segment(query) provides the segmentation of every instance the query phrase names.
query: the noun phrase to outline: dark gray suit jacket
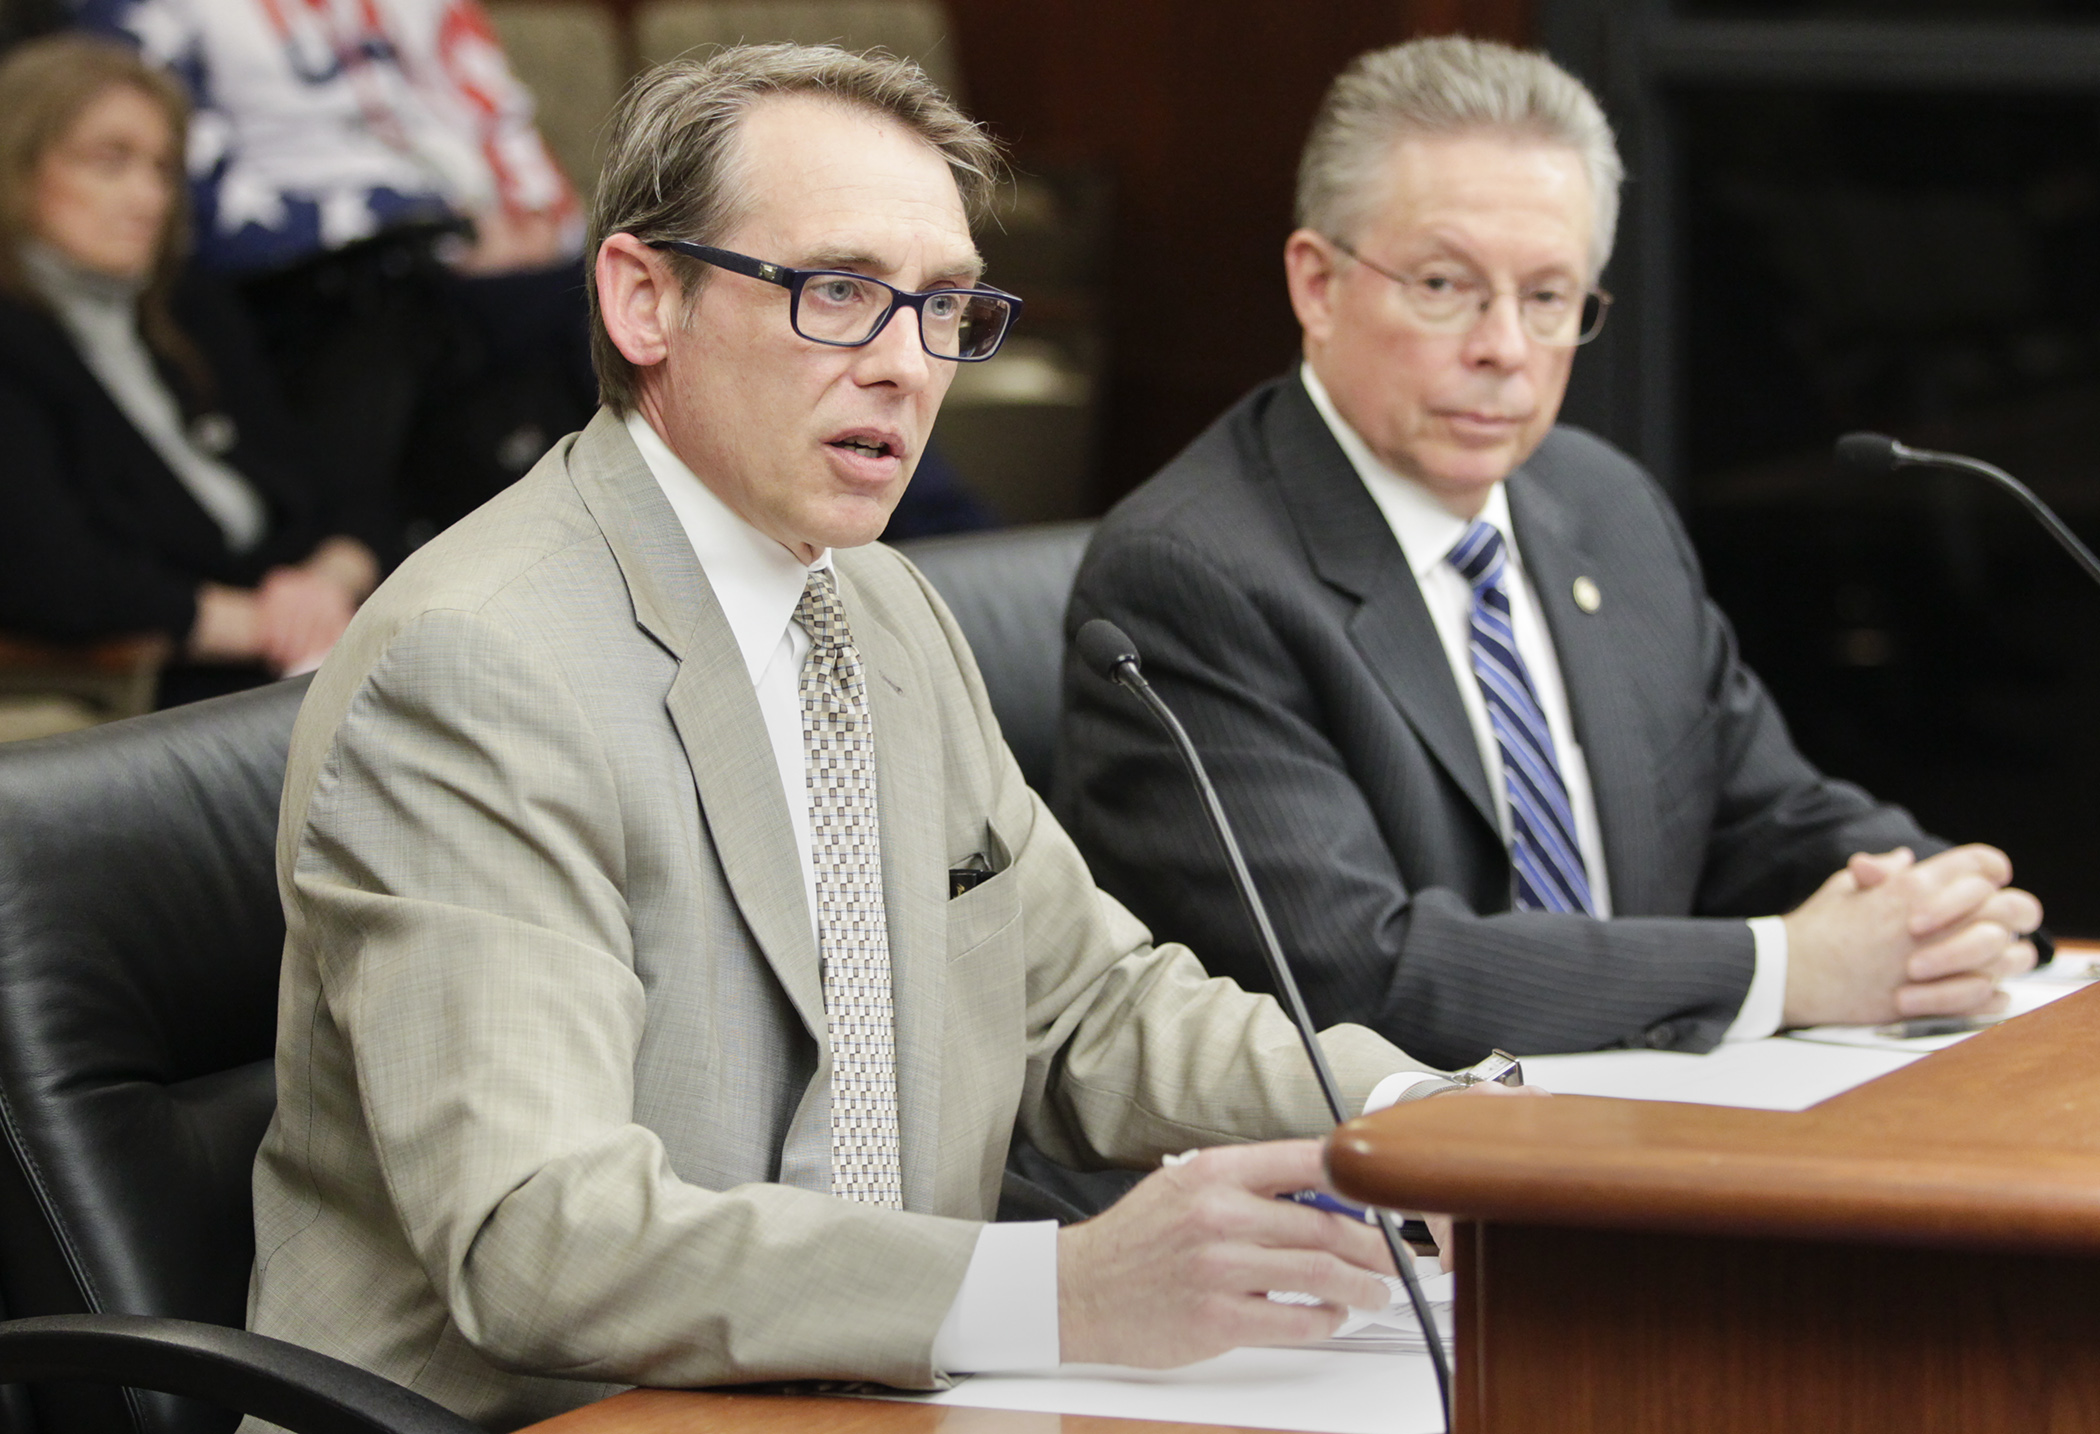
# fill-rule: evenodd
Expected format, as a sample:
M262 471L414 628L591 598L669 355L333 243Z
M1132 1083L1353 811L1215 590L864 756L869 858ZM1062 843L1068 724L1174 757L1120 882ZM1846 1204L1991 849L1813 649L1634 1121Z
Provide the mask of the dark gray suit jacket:
M1107 616L1136 639L1147 675L1192 731L1232 817L1317 1022L1363 1021L1424 1060L1469 1064L1495 1046L1532 1054L1625 1044L1709 1050L1734 1018L1753 972L1753 939L1740 918L1788 911L1857 850L1940 849L1906 813L1821 774L1796 751L1768 692L1742 663L1673 509L1650 478L1619 451L1576 429L1556 428L1507 484L1516 537L1555 644L1595 792L1616 916L1609 920L1510 910L1511 874L1483 769L1447 658L1398 542L1294 375L1258 388L1105 519L1080 571L1066 627ZM1188 782L1165 739L1133 700L1068 657L1056 808L1103 884L1164 938L1189 942L1214 973L1268 990L1260 955ZM1602 605L1586 614L1571 597L1579 575L1597 583Z

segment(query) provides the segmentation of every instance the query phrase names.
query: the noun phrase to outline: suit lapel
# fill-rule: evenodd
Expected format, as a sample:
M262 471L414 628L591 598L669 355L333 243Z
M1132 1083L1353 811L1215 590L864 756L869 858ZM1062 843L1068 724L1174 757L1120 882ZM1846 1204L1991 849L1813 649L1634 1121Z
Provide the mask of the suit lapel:
M946 971L946 852L942 722L928 707L930 688L903 639L882 621L871 603L842 568L841 593L863 665L875 734L886 928L892 968L903 1192L906 1209L934 1209L937 1193Z
M1640 910L1643 873L1652 867L1657 835L1649 765L1635 758L1636 746L1625 735L1644 730L1645 719L1638 672L1629 670L1623 654L1639 650L1630 606L1613 602L1607 575L1577 541L1573 517L1549 486L1528 469L1519 468L1506 485L1517 542L1551 634L1569 704L1576 740L1581 744L1599 820L1615 909ZM1584 612L1573 599L1577 579L1597 582L1601 574L1608 582L1595 612Z
M602 410L578 440L569 468L583 500L596 519L628 585L638 623L678 659L679 669L667 696L666 706L687 757L712 843L744 922L820 1049L825 1049L826 1024L817 949L809 918L801 865L771 745L741 653L677 518L619 420Z
M229 554L222 530L142 434L132 425L52 312L0 297L0 345L9 350L7 360L39 375L40 386L48 384L63 421L101 434L101 441L123 452L115 470L89 461L77 480L97 491L98 520L118 526L142 547L166 555L178 570L216 571ZM266 461L246 465L242 471L273 510L273 520L281 520L286 505L275 468ZM255 457L250 449L238 456Z
M1361 606L1347 625L1352 643L1411 728L1492 831L1498 831L1484 768L1444 649L1407 561L1378 508L1295 376L1282 382L1265 423L1270 461L1285 494L1284 507L1298 527L1314 571L1330 585L1357 598Z

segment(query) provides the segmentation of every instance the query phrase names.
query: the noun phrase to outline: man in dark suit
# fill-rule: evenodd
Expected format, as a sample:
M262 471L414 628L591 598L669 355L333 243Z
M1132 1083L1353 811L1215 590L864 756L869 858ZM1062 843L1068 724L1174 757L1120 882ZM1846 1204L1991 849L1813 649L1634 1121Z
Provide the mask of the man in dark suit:
M1608 125L1590 94L1545 58L1479 42L1440 38L1362 56L1333 86L1307 146L1285 269L1304 337L1303 367L1251 394L1105 519L1080 574L1067 624L1106 616L1126 628L1210 764L1319 1020L1362 1020L1425 1058L1455 1066L1498 1046L1524 1053L1632 1044L1697 1051L1792 1025L1985 1010L2000 977L2031 967L2040 909L1993 847L1946 848L1899 810L1818 772L1794 749L1769 695L1741 662L1673 509L1646 473L1598 438L1554 424L1576 346L1595 333L1609 300L1594 286L1610 247L1620 170ZM1103 883L1164 936L1191 941L1216 973L1265 986L1258 951L1170 747L1126 694L1070 664L1057 805Z

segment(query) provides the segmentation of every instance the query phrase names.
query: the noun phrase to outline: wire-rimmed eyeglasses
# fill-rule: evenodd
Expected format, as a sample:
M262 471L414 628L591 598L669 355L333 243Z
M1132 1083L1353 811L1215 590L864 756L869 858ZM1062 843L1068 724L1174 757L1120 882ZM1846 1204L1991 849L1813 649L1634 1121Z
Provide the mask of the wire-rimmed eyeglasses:
M980 362L994 356L1023 305L1020 297L988 287L907 291L861 273L841 270L793 268L685 240L647 240L652 248L675 251L730 272L780 286L790 291L790 326L805 340L836 347L858 347L872 342L900 307L916 310L922 347L933 357L960 362Z
M1413 275L1394 272L1361 256L1345 244L1330 238L1328 242L1349 258L1400 285L1409 310L1425 331L1452 334L1469 332L1486 314L1499 293L1491 283L1461 266L1439 263ZM1571 283L1519 289L1515 295L1521 326L1534 341L1547 347L1573 347L1589 343L1601 331L1613 299L1609 293L1593 286L1583 290Z

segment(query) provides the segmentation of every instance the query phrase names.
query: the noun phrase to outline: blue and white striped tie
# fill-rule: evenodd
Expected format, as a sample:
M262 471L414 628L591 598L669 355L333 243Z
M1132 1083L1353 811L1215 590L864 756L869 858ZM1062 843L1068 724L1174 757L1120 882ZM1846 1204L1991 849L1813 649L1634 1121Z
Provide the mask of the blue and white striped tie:
M1558 766L1552 738L1527 669L1517 651L1505 578L1507 566L1504 537L1491 523L1475 519L1446 558L1473 588L1469 652L1501 754L1510 811L1514 909L1595 914L1589 878L1576 837L1572 806Z

